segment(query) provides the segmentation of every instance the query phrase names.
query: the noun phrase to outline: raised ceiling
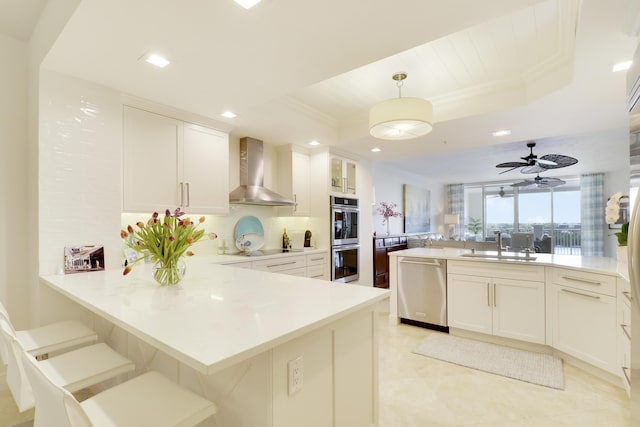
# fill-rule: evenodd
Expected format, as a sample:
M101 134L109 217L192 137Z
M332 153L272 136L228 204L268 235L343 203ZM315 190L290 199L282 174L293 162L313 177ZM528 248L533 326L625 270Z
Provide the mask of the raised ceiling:
M264 0L248 12L229 0L190 0L187 8L183 2L140 0L84 1L80 3L44 62L43 67L108 86L130 94L214 118L236 137L255 136L270 144L305 143L313 139L372 160L381 159L425 175L425 163L432 177L445 181L457 181L461 174L473 173L477 181L493 169L472 172L479 156L496 157L494 163L512 160L499 155L507 149L506 142L517 142L514 153L529 139L547 139L556 152L581 158L580 167L614 168L619 158L609 150L596 155L584 135L622 129L626 125L624 73L611 74L611 64L630 57L636 45L634 25L638 9L636 0L507 0L442 2L437 0L373 1L335 0L304 2L293 0ZM378 141L368 135L368 109L380 100L398 95L391 75L399 70L408 72L402 95L428 98L434 105L434 131L423 138L402 142ZM137 59L151 51L162 53L174 62L164 70L156 69ZM512 136L496 139L489 133L500 128L512 129ZM218 115L229 108L239 114L236 119L224 119ZM379 154L369 152L374 145L383 149ZM21 0L0 0L14 5ZM579 155L566 150L582 149ZM458 172L451 168L466 165Z

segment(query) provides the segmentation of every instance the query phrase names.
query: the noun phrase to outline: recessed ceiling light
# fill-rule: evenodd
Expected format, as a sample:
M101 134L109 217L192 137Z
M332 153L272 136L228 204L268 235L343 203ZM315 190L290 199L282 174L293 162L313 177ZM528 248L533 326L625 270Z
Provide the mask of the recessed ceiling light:
M376 147L377 148L373 148L372 147L371 152L378 152L382 151L381 149Z
M254 6L262 0L234 0L235 2L241 6L246 9L249 9Z
M158 67L163 68L170 64L170 61L163 57L159 55L155 54L151 54L146 57L145 61Z
M234 118L238 116L234 113L230 111L225 111L220 115L226 118Z
M631 67L632 63L632 61L623 61L625 62L621 62L614 65L612 69L612 72L624 71L629 69Z
M314 146L320 145L320 143L316 140L312 140L314 141L311 141L307 144Z
M511 134L511 131L507 129L502 129L504 130L500 130L492 132L492 135L496 137L502 136L506 136Z

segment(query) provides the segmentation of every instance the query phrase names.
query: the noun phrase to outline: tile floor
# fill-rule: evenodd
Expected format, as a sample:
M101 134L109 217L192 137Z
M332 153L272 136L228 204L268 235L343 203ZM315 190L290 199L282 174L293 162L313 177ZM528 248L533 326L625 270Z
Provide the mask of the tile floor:
M562 427L617 427L630 426L628 400L623 390L588 374L568 364L564 364L565 390L560 391L462 367L411 353L416 344L430 334L429 330L406 325L390 326L387 313L381 313L379 324L379 351L380 427L438 427L447 426L504 427L509 426ZM19 414L9 392L0 390L0 426L14 426L33 418L33 410Z

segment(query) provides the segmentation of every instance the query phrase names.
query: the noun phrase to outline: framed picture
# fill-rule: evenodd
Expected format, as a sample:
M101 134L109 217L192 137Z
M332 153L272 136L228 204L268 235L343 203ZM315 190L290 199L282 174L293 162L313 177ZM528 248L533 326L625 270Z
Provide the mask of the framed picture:
M404 212L404 233L430 232L430 190L404 183L403 188Z
M103 246L69 246L64 248L64 269L65 273L73 273L95 271L99 271L104 270L104 250Z
M617 221L613 224L609 224L609 229L620 229L624 223L630 222L630 217L629 208L630 200L629 196L622 196L619 201L619 213Z

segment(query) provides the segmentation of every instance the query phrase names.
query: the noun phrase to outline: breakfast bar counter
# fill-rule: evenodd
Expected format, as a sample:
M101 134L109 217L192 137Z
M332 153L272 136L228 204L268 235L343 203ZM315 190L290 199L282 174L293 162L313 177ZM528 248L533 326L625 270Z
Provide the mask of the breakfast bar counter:
M159 287L152 278L151 264L138 265L125 277L120 269L87 273L41 276L42 290L49 289L41 305L54 305L45 311L65 310L65 304L76 304L89 313L88 317L103 339L132 358L139 367L158 369L170 374L179 382L190 384L219 405L218 425L293 425L304 420L304 425L322 425L329 417L345 420L331 425L347 425L355 419L373 423L377 420L377 372L376 307L378 302L388 297L388 291L373 288L219 265L205 259L194 261L188 259L187 272L182 282L174 287ZM287 380L291 362L298 359L303 362L305 379L301 390L293 390ZM362 398L349 400L349 406L341 404L342 393L364 392ZM234 408L225 407L220 392L227 401L234 392ZM242 411L238 411L238 399L245 400ZM271 414L266 421L255 414ZM309 421L317 411L318 423Z

